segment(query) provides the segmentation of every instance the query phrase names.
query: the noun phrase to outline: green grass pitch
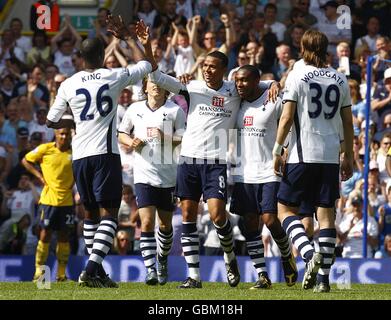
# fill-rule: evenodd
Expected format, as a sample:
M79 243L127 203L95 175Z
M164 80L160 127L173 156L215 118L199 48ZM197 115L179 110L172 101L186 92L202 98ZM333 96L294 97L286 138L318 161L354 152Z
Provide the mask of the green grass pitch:
M167 283L165 286L155 286L151 287L141 283L120 283L119 289L95 289L79 287L76 282L69 281L65 283L51 283L51 290L37 289L36 283L28 282L6 283L4 282L0 283L0 300L79 300L277 300L391 300L391 284L352 284L350 289L339 289L333 284L331 293L314 293L310 290L305 291L301 289L301 284L297 283L294 287L288 287L284 284L276 283L270 290L248 290L253 285L250 283L241 283L235 288L231 288L225 283L213 283L203 282L203 289L177 289L178 282Z

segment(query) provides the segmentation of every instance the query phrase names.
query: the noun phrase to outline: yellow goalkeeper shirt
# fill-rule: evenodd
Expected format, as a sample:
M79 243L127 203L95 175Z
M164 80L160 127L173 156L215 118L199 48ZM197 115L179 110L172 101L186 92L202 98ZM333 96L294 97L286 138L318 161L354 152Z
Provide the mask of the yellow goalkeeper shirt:
M55 142L40 145L25 156L26 160L32 163L39 164L46 183L41 193L40 202L42 204L53 206L69 206L73 205L73 198L72 191L74 180L72 169L72 156L71 149L63 152L56 147Z

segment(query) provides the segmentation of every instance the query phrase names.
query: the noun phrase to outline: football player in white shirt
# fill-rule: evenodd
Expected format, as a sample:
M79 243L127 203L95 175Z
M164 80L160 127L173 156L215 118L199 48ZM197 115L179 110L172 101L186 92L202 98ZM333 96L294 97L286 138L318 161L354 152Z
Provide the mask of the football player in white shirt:
M236 90L234 82L222 81L227 70L228 60L226 55L219 51L213 51L207 55L202 68L204 81L190 81L186 86L174 78L163 74L157 70L151 74L151 79L165 89L185 97L189 106L186 130L183 137L181 148L181 155L177 172L176 195L180 198L183 217L182 244L189 271L189 276L179 288L201 288L199 264L199 237L196 225L199 200L202 194L203 199L208 205L208 210L217 232L223 249L227 272L227 278L229 285L233 287L237 286L240 280L240 276L236 258L233 249L232 227L225 210L227 191L227 170L226 159L228 139L228 131L234 127L241 99ZM265 88L267 88L269 84L261 83ZM274 87L273 92L278 91Z
M295 68L288 76L283 100L284 106L283 113L280 119L275 146L273 147L274 169L276 173L283 176L278 194L278 216L284 228L303 258L307 265L302 285L303 289L309 289L314 287L316 282L315 292L329 292L328 274L331 267L336 241L335 216L335 202L339 197L339 170L343 181L348 180L352 176L353 164L353 133L350 92L348 86L346 77L326 64L328 40L324 33L308 29L301 40L302 54L305 65L299 68ZM315 253L305 233L303 225L297 215L300 203L304 201L308 201L317 207L317 218L319 222L319 253ZM284 170L281 154L282 146L292 126L292 133L290 137L288 158ZM340 137L340 128L341 118L343 127L345 151L341 165L339 165Z
M276 138L278 121L282 111L282 105L280 97L275 103L268 100L268 90L262 90L259 86L260 77L258 69L251 65L245 65L238 69L235 80L237 90L242 100L237 119L237 162L233 175L234 186L230 211L243 217L244 229L248 253L258 274L258 279L252 289L267 289L271 287L271 281L268 276L264 255L264 248L261 236L261 225L266 224L280 250L286 282L288 286L293 286L296 282L298 276L295 260L292 254L288 238L277 217L277 194L281 178L274 173L273 164L272 149Z
M90 256L85 270L80 274L79 281L80 285L92 287L119 287L105 273L102 266L102 261L110 249L117 229L117 217L122 195L122 170L116 134L116 116L118 96L126 86L136 83L152 71L152 64L147 61L140 61L133 67L114 69L103 69L104 50L103 43L97 38L85 40L81 46L81 55L84 61L85 69L77 73L63 82L59 89L54 103L50 109L47 118L47 126L55 128L63 126L69 119L61 119L68 106L71 108L76 126L76 134L72 140L73 162L73 167L77 188L86 211L86 217L84 221L84 236ZM110 26L116 36L123 38L130 35L123 22L110 18ZM136 32L138 36L148 31L143 23L138 23ZM151 51L149 41L144 50ZM143 56L141 49L139 54Z
M127 110L119 127L119 141L129 147L133 147L135 151L134 177L136 200L141 220L141 228L140 247L147 273L145 281L147 285L166 284L168 276L167 262L173 239L172 217L175 207L173 194L176 180L176 163L173 157L173 145L179 145L184 130L186 115L178 105L167 99L169 92L159 87L149 80L144 79L143 88L147 96L147 100L134 103ZM156 211L158 215L159 229L155 238L155 227Z

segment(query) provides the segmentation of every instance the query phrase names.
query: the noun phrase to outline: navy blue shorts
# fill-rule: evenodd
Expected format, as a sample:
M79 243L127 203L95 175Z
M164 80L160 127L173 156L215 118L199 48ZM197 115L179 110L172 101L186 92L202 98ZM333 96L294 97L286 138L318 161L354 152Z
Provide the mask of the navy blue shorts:
M248 213L257 213L261 214L266 213L272 213L277 214L277 195L280 183L278 182L268 182L270 183L259 184L235 183L231 199L230 212L240 215L244 215Z
M75 211L73 206L53 206L41 204L38 209L39 214L40 218L40 225L43 229L47 229L55 231L62 231L74 226Z
M174 193L174 187L170 188L160 188L152 186L147 184L137 183L135 185L135 189L136 201L138 208L143 208L149 206L154 206L159 209L172 212L175 208Z
M73 172L79 194L80 194L81 200L87 210L96 209L100 207L107 208L119 208L120 206L122 195L122 169L120 156L116 154L103 154L101 155L91 156L73 161Z
M202 194L204 202L213 198L222 200L226 203L227 199L227 165L218 163L218 160L214 163L210 163L210 160L202 160L193 158L181 157L180 158L177 171L177 180L175 192L175 195L181 199L193 200L198 202ZM204 163L200 163L201 160Z
M306 201L302 201L299 208L298 214L301 218L308 217L313 218L315 213L316 213L316 207L311 203Z
M317 207L331 208L335 207L335 202L339 197L339 164L300 163L298 164L287 164L285 170L278 194L278 201L283 204L288 206L297 207L304 201L311 203Z

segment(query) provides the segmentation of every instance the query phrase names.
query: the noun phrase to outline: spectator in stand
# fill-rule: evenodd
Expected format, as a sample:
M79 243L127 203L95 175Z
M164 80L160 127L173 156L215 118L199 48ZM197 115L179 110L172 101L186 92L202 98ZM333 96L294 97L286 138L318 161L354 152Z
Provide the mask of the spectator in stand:
M129 185L123 185L122 198L120 208L118 214L118 220L119 224L118 226L118 230L122 230L127 232L129 239L130 249L133 250L134 242L135 230L140 219L139 217L138 210L136 202L136 198L133 192L133 188Z
M355 192L351 194L350 201L350 207L348 207L348 212L343 217L340 223L337 227L337 231L340 238L344 245L342 255L345 258L362 258L363 254L362 250L363 244L363 200L360 193ZM373 255L372 251L377 248L378 240L378 227L377 223L373 217L368 216L367 235L367 257L372 257Z
M355 48L359 47L360 46L364 43L366 43L371 51L371 55L373 55L376 53L377 49L376 43L378 38L380 37L379 31L380 29L380 23L378 18L374 16L370 17L368 21L366 26L367 34L364 36L359 38L355 43Z
M371 102L371 106L372 112L377 112L378 121L376 126L381 129L383 119L387 113L391 113L391 68L384 71L384 78L378 87L373 96L373 100Z
M75 70L72 63L72 55L75 51L79 49L82 41L81 37L71 23L70 16L66 15L64 19L63 27L61 29L51 40L51 50L54 57L54 64L58 66L60 73L67 75L69 77L75 73Z
M290 65L291 55L290 48L289 46L285 44L280 44L276 49L277 60L272 69L273 74L275 79L280 82L280 79L284 77L288 70Z
M386 69L391 67L391 63L390 63L384 60L390 60L391 58L391 42L389 38L390 37L387 37L381 36L376 39L376 51L377 51L375 63L373 65L373 69L376 71L375 76L378 81L384 78L383 77L383 76Z
M71 60L76 73L83 70L83 61L81 57L80 51L78 50L72 54L72 56Z
M376 215L376 219L378 223L379 231L379 242L382 246L385 241L386 236L391 234L391 183L389 182L386 187L386 196L387 198L386 203L382 206L380 206L378 210Z
M101 39L106 45L110 42L109 39L111 35L107 30L107 19L110 14L110 13L109 9L103 8L99 8L98 11L96 20L94 20L94 29L89 31L88 36L88 38L93 38L97 37Z
M140 4L138 9L137 12L137 16L138 20L143 20L145 24L151 28L152 28L155 19L158 13L156 9L154 8L153 1L149 0L139 0Z
M328 52L331 52L334 56L336 53L336 47L338 43L343 41L350 43L352 37L350 28L339 28L337 21L340 15L336 12L339 5L336 1L328 1L320 7L324 10L324 14L319 18L318 23L313 27L322 32L328 37L329 43Z
M313 15L309 12L310 5L310 1L312 0L296 0L296 4L295 7L299 9L304 15L304 20L306 25L311 26L315 25L318 21L318 19Z
M36 189L31 179L31 175L25 172L21 176L18 182L17 188L13 190L6 191L4 195L5 197L2 206L1 214L3 218L6 217L14 219L19 219L28 213L32 220L34 216L34 205L38 202L39 198L39 194Z
M375 253L375 258L391 258L391 234L389 234L385 236L383 245L382 245L380 250Z
M192 1L190 0L178 0L177 2L176 9L176 13L179 15L186 17L186 18L189 22L193 16Z
M195 63L194 52L189 40L189 35L187 31L179 28L173 23L172 27L174 31L174 34L171 41L171 44L175 51L176 55L175 63L174 67L174 71L177 77L182 75L186 73L190 73Z
M123 230L119 230L116 235L116 237L114 241L113 249L115 249L111 251L111 254L117 254L122 256L131 255L133 250L132 251L130 236L127 231Z
M166 37L170 32L171 27L174 22L177 26L181 26L186 29L187 20L184 16L176 13L176 0L167 0L165 3L165 10L156 17L153 24L153 35L158 38Z
M8 105L12 97L12 95L13 89L15 84L14 79L10 74L6 73L4 74L2 74L0 80L0 94L2 98L2 103L3 101L4 105Z
M48 46L49 41L46 32L41 30L38 30L34 32L32 39L32 48L27 54L26 62L29 67L31 67L39 63L41 63L45 65L51 62L51 49L49 45Z
M350 60L350 57L351 53L349 44L346 42L341 42L337 45L336 52L336 64L334 64L334 66L337 71L342 73L346 75L348 79L353 79L357 81L359 83L361 83L361 73L362 71L360 66L354 62ZM344 59L348 59L348 65L344 65L343 62Z
M292 26L292 30L290 35L291 39L291 42L287 44L289 44L291 51L291 55L293 59L298 60L301 58L301 39L303 36L306 29L305 25L300 24L296 24Z
M6 66L6 60L9 59L15 59L20 63L24 63L24 54L23 50L15 45L15 38L12 31L8 29L7 29L3 31L3 32L1 40L0 53L0 73Z
M1 127L0 141L4 141L5 143L10 145L15 148L17 147L17 129L23 127L27 127L27 122L20 120L20 115L17 106L17 102L13 99L8 105L6 109L6 115L8 119L4 121L2 128Z
M352 110L353 120L354 130L355 136L358 136L360 132L361 125L365 118L365 111L366 105L365 101L362 100L360 93L359 83L355 80L351 79L348 80L352 102Z
M36 64L32 70L27 81L28 82L21 82L17 84L14 88L13 93L13 97L17 97L21 95L27 95L28 99L32 103L35 110L41 107L48 107L50 95L47 87L41 83L44 82L44 70L42 66Z
M295 7L293 7L289 15L289 22L284 34L284 42L286 43L290 43L292 39L291 38L292 29L294 25L299 24L303 25L307 27L305 20L305 15L299 8Z
M268 3L265 7L264 9L266 26L276 35L278 42L282 42L284 38L284 34L286 30L286 26L282 23L276 20L277 16L277 7L276 5L272 3Z
M230 81L234 80L234 77L236 73L239 68L245 65L250 64L250 60L245 49L241 49L238 54L237 59L237 64L238 66L230 70L228 77L228 81Z
M11 19L9 27L13 33L16 45L18 47L24 51L25 57L29 51L30 51L32 47L31 38L26 36L23 36L21 33L23 29L23 24L21 19L16 17Z
M48 111L49 110L45 107L40 107L36 112L36 121L35 119L30 122L28 128L30 136L30 139L33 133L37 133L37 132L41 134L42 141L43 143L52 142L54 138L54 131L52 128L48 128L46 125L46 118Z
M12 255L16 254L19 255L23 254L24 248L26 241L26 233L31 223L31 218L29 214L24 214L23 216L6 220L0 227L0 253L6 255Z

